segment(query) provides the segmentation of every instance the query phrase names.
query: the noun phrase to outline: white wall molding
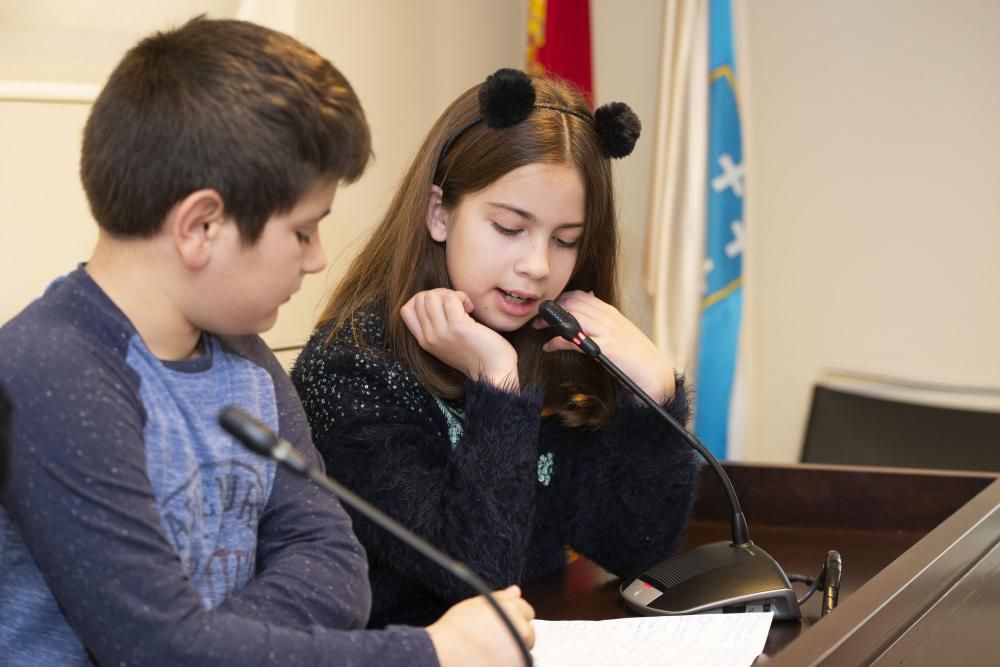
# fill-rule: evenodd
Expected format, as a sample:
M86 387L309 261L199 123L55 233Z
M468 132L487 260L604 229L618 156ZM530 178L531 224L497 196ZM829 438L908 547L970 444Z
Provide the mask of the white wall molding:
M0 102L38 102L84 104L92 104L100 91L100 86L96 84L72 83L67 82L17 81L0 81Z

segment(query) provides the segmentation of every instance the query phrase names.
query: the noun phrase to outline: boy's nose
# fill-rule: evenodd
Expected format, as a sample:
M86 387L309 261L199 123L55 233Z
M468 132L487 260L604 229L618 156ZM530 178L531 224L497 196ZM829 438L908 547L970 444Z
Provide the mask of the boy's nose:
M302 271L308 274L320 272L326 267L326 256L318 231L313 237L312 241L307 248L302 265Z

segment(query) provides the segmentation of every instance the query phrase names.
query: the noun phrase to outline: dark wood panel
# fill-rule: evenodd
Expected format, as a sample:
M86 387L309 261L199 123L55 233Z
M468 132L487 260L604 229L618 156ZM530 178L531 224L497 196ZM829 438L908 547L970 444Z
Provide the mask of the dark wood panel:
M975 472L937 471L820 465L762 465L725 463L725 468L731 479L751 528L757 523L861 529L929 532L997 478L996 474ZM702 470L695 518L729 520L729 504L721 484L706 465Z
M997 654L997 633L1000 628L1000 547L994 547L989 554L966 575L875 662L875 666L904 665L909 667L947 665L954 667L965 665L984 665L983 656L989 657L991 663Z
M922 532L883 531L775 526L763 523L754 528L754 540L772 555L787 572L814 576L819 572L828 549L835 548L841 553L845 565L840 600L845 599L920 539ZM535 607L538 618L549 620L598 620L633 616L619 596L620 580L588 560L580 558L561 572L539 580L525 587L525 596ZM820 595L816 594L802 607L803 621L775 623L764 651L766 655L775 655L820 617ZM682 549L727 538L728 523L695 521L688 527ZM798 594L804 593L804 587L798 586Z
M924 633L915 629L921 618L941 602L968 573L976 570L1000 540L1000 481L995 481L854 592L832 613L812 625L778 654L772 664L776 667L801 667L805 665L821 665L828 667L870 665L912 630L918 632L911 639ZM970 649L953 638L944 638L955 651ZM992 664L993 654L978 654L979 664Z
M911 642L928 650L920 636L934 628L944 638L952 638L950 600L960 609L997 603L1000 586L981 591L981 585L996 573L984 559L1000 537L1000 483L993 474L812 465L782 466L726 464L750 522L751 538L773 556L787 572L816 576L829 548L840 551L844 565L840 607L820 621L818 595L803 607L803 621L774 623L760 664L781 666L869 664L888 650L902 651ZM619 580L586 559L579 559L558 573L525 586L525 595L542 619L602 619L631 616L618 595ZM720 484L706 467L692 521L685 535L683 549L729 538L729 508ZM913 664L925 664L923 654L912 648Z

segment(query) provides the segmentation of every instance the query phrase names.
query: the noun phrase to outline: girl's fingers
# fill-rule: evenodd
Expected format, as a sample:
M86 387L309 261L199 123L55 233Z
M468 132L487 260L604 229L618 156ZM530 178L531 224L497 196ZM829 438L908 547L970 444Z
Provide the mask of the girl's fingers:
M592 327L600 324L612 314L600 307L603 302L585 293L575 291L566 293L560 297L559 302L561 306L577 318L586 331L588 325Z
M419 344L423 345L424 340L423 331L421 326L419 317L417 316L414 298L411 298L401 309L401 316L407 327L417 340Z
M471 300L463 293L456 292L452 298L445 299L443 305L443 314L449 327L452 331L466 323L469 318L472 306Z
M552 338L544 344L542 348L544 352L563 351L563 350L581 352L576 345L565 339L560 336L557 336Z
M435 340L440 343L448 340L450 331L449 323L446 311L446 303L447 297L438 290L428 292L424 301L426 310L426 314L427 320L432 328L434 333Z
M426 298L427 292L419 292L413 297L414 309L415 315L419 324L421 335L419 341L423 347L429 342L433 341L434 335L432 324L427 315Z
M407 326L417 339L422 348L438 356L443 352L461 352L468 344L466 338L470 332L469 324L473 323L469 314L474 306L468 295L462 292L443 288L417 292L401 309L403 319Z
M474 305L469 296L464 292L455 290L455 293L461 298L463 307L466 313L471 313L474 309Z

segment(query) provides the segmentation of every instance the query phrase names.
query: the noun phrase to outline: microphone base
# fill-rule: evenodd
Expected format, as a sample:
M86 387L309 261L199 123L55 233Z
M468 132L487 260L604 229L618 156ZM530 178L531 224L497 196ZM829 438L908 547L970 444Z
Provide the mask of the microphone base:
M640 615L675 615L705 613L732 613L773 611L775 620L794 620L802 618L796 595L784 571L771 556L754 544L736 545L729 542L717 542L704 545L672 557L650 568L638 577L621 583L620 592L627 606Z

